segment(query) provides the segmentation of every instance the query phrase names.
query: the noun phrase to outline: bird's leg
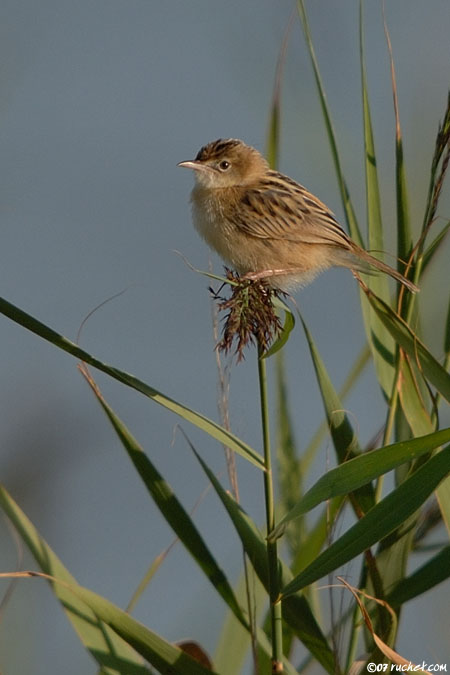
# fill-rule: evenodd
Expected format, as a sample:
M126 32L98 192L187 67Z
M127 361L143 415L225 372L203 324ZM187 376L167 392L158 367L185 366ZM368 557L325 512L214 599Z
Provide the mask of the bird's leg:
M269 277L290 274L295 274L297 270L293 269L270 269L257 272L251 272L247 273L240 278L243 280L250 280L254 281Z

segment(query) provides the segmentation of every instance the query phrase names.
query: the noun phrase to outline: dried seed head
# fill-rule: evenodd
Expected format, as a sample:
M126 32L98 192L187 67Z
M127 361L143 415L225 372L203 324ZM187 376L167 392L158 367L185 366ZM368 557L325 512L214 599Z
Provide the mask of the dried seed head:
M214 299L219 301L218 307L220 312L226 312L223 329L222 338L216 346L218 350L228 353L236 343L235 353L238 361L244 358L244 350L247 345L256 343L262 352L266 351L281 332L282 326L279 318L275 311L272 299L279 292L272 288L262 281L244 279L230 269L225 268L227 279L235 283L231 288L231 296L227 299L210 289Z

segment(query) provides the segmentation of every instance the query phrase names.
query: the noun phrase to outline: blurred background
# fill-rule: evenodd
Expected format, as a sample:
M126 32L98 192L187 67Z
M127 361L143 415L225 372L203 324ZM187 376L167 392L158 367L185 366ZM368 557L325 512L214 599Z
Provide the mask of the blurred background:
M73 340L89 310L118 292L127 291L91 315L81 334L80 345L102 360L130 372L179 401L217 420L217 385L208 280L190 270L174 251L180 251L195 266L206 270L211 259L218 274L221 266L192 228L188 201L193 176L176 168L177 161L193 158L201 145L219 137L238 137L264 151L276 62L286 26L296 3L287 0L205 1L159 3L146 0L3 0L0 9L0 203L1 223L0 280L2 296ZM78 581L124 607L153 558L172 542L172 535L149 498L77 368L73 359L0 315L0 479ZM447 96L450 61L450 4L446 1L397 0L385 3L396 67L414 229L421 225L434 141ZM357 4L352 0L308 2L312 33L339 140L344 170L362 227L365 221ZM96 665L86 653L44 581L21 581L1 614L0 667L2 675L34 675L96 673ZM302 182L342 218L339 195L310 65L298 19L291 31L283 84L280 169ZM224 616L224 605L180 545L175 547L137 606L134 616L169 639L195 638L213 654ZM153 402L94 372L106 397L190 510L207 482L181 435L173 432L178 420ZM296 296L336 387L340 386L365 339L357 288L349 271L331 270ZM385 248L395 254L394 124L389 68L380 3L371 2L365 9L367 69L385 221L393 233ZM448 583L406 606L397 649L416 662L449 662L448 613L450 590ZM298 327L288 344L287 359L298 445L304 448L324 415L303 335ZM244 363L231 369L231 405L232 430L256 448L260 448L254 353L249 352ZM238 542L215 496L209 492L196 511L196 522L229 576L237 580L242 562ZM448 285L448 244L423 285L420 300L426 312L425 340L438 358L442 355L442 283ZM364 445L373 437L383 420L383 402L370 366L346 404ZM243 461L238 462L243 507L263 524L261 474ZM199 451L218 473L224 470L222 450L201 433L182 424ZM1 520L0 570L15 570L17 550L5 520ZM327 439L309 483L333 462L333 451ZM439 217L449 219L450 203L448 188L439 207ZM24 568L36 567L25 552Z

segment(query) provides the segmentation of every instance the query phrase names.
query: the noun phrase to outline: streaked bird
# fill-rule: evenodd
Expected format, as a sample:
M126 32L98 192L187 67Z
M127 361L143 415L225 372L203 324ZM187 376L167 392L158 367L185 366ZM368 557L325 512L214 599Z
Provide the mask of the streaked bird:
M214 250L241 275L249 279L264 279L275 288L286 290L309 283L320 272L333 266L347 267L354 271L369 273L375 269L390 275L413 292L419 289L396 270L366 252L345 233L328 207L301 185L287 176L271 169L262 155L254 148L237 139L219 139L202 147L194 160L180 162L178 166L194 169L195 185L191 195L193 222L199 233Z

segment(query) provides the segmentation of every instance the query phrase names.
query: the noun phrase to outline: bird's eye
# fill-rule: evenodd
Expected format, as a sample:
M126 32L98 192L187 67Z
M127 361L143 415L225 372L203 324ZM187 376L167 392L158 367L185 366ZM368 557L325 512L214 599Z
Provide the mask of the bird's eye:
M219 164L219 169L222 171L226 171L231 167L231 163L226 160L222 160Z

